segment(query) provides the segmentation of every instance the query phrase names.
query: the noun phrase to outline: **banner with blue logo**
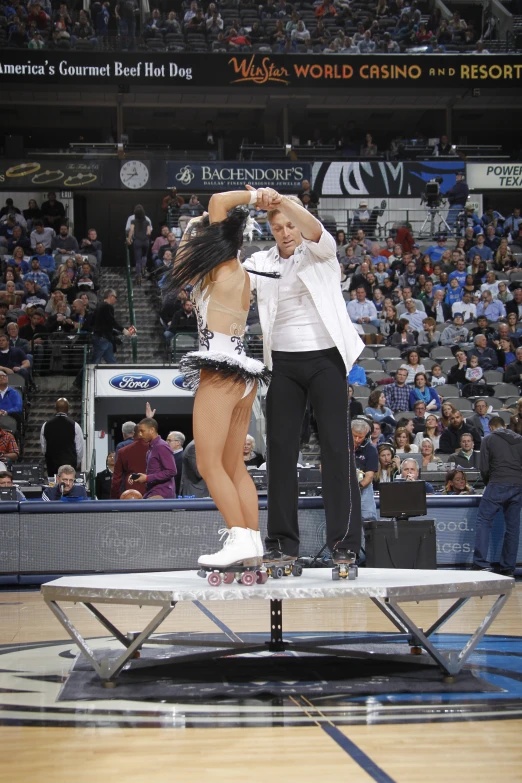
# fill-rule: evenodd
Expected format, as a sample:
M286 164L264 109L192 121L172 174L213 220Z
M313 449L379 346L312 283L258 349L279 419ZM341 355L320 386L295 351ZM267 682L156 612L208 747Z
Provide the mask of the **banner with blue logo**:
M418 197L425 191L426 183L437 176L442 178L441 191L443 195L455 184L457 171L462 171L465 167L460 159L439 161L435 158L431 160L397 161L364 161L318 162L313 164L312 183L314 190L321 196Z
M192 396L192 392L185 387L185 377L175 368L154 368L150 371L144 370L117 371L113 368L99 367L96 373L96 397L155 397Z
M206 163L168 162L167 169L168 187L176 187L184 190L188 188L195 192L199 192L203 190L216 191L225 191L243 187L247 184L257 187L272 187L280 191L295 192L301 190L303 180L310 180L311 168L310 163L280 161L272 163L253 161L242 161L226 162L212 161Z

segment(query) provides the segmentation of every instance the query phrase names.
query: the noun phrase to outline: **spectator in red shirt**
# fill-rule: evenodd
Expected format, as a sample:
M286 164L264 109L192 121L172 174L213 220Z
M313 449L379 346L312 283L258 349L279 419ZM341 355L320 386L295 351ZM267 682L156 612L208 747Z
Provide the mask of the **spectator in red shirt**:
M135 489L129 481L131 473L146 473L146 458L149 448L149 444L138 437L138 426L136 425L135 429L134 440L129 442L130 445L119 448L112 478L110 499L119 499L124 490Z

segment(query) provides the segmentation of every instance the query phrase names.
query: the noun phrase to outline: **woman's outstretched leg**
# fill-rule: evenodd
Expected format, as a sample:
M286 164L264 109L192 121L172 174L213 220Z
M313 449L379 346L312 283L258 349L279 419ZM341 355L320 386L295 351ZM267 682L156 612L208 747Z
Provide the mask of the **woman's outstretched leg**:
M224 518L230 533L222 550L212 555L202 555L198 562L203 565L216 566L226 566L236 564L250 565L256 562L257 548L244 518L242 506L236 486L225 469L223 458L235 408L241 400L244 390L243 384L227 383L217 380L209 372L202 372L200 384L195 398L193 422L193 428L198 468L208 487L213 500Z
M223 454L223 464L237 491L242 510L243 518L247 527L254 531L258 531L258 498L254 483L245 465L243 457L243 448L249 427L253 402L257 391L256 383L250 393L239 401L232 414L229 431Z

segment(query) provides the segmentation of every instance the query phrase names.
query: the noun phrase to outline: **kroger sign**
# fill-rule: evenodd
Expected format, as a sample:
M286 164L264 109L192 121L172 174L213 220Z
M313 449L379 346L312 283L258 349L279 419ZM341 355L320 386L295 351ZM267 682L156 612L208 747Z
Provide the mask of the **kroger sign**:
M123 391L130 391L134 392L139 391L148 391L155 388L160 384L160 380L155 376L147 374L121 374L111 378L109 382L111 387Z

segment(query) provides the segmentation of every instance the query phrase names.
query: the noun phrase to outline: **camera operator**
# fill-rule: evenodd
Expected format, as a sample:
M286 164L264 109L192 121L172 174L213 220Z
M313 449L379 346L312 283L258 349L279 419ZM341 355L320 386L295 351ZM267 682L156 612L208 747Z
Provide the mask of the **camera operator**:
M465 180L465 171L459 171L456 175L456 184L446 192L446 197L449 204L449 209L447 217L447 222L454 231L455 226L459 213L464 210L469 194L469 188Z

